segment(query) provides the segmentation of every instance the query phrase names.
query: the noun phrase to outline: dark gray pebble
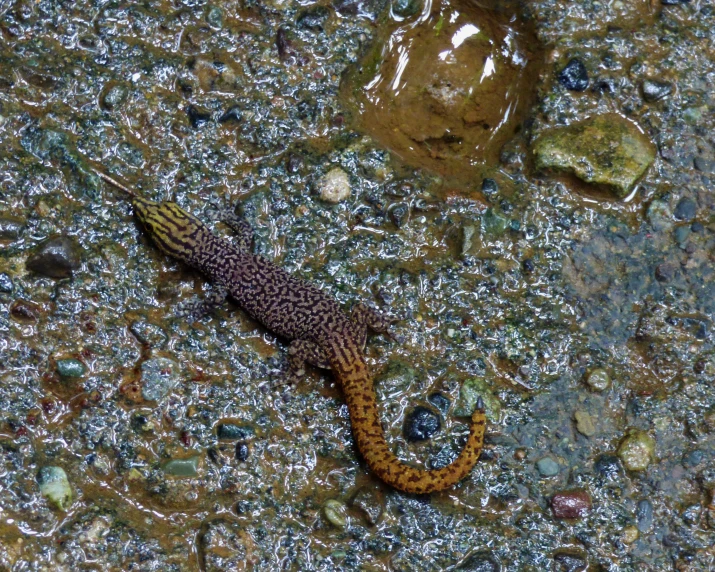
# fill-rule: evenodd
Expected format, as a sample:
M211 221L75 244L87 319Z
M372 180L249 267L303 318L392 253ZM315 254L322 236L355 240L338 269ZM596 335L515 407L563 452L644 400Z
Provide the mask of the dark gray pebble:
M657 266L655 270L655 277L658 282L665 283L670 282L674 277L677 271L677 267L673 264L669 263L662 263Z
M673 89L673 85L667 82L664 82L652 80L644 80L641 87L644 100L647 102L654 102L663 99L672 93Z
M201 111L193 105L189 105L186 110L190 123L193 128L197 128L207 122L211 119L211 115L209 113Z
M80 247L74 238L63 236L58 237L50 238L39 246L26 262L26 268L31 271L48 277L60 279L70 277L73 271L80 267Z
M429 395L427 400L430 404L434 406L444 415L448 412L450 405L450 401L443 393L439 392L434 392Z
M700 449L696 449L691 451L684 454L682 460L682 465L686 468L692 468L698 465L704 460L704 454Z
M316 32L319 31L323 31L325 23L330 15L330 11L324 6L319 6L302 12L298 17L296 22L298 27Z
M586 570L588 563L586 559L580 555L569 552L563 552L554 554L554 560L559 566L559 572L580 572Z
M697 204L692 198L683 198L677 203L673 214L675 219L678 220L690 222L695 218L697 211Z
M241 109L239 106L232 106L221 115L218 119L219 123L240 123L243 117Z
M239 440L244 441L254 436L256 431L251 427L247 425L241 425L230 423L220 423L217 428L217 436L219 439L234 440Z
M406 439L411 442L422 441L428 439L438 432L441 427L441 423L439 415L432 410L422 406L417 406L407 414L403 428L403 433Z
M602 477L609 480L619 479L622 473L622 468L620 460L617 456L609 454L603 454L597 458L594 464L594 469L597 474Z
M396 15L402 18L406 18L414 15L422 11L422 7L423 5L422 0L392 0L392 12Z
M698 170L705 173L715 173L715 161L706 159L702 157L695 157L693 160L694 167Z
M2 216L0 219L0 239L9 240L15 240L20 237L25 225L24 221L16 217Z
M13 288L13 283L11 277L6 273L0 273L0 293L8 293L12 292Z
M560 73L558 77L560 83L567 89L571 91L580 92L585 91L589 84L589 79L587 71L581 60L577 58L572 58L567 64Z
M248 444L244 441L239 441L236 445L236 459L241 462L245 461L248 459L250 452Z

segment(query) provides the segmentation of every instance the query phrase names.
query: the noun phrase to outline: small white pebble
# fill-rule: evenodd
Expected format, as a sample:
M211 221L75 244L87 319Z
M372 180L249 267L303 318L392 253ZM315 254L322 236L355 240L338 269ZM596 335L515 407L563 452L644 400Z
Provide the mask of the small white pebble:
M348 198L351 193L350 183L346 172L339 168L334 168L321 178L319 182L319 190L321 199L331 203L336 204Z

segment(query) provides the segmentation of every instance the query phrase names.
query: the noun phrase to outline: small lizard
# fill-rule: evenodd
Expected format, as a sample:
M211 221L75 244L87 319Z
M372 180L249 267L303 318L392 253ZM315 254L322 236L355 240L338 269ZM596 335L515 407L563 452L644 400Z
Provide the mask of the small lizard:
M201 271L215 285L211 305L220 303L228 294L250 315L275 333L291 341L288 351L290 366L297 375L305 374L305 363L320 368L330 368L341 385L349 410L353 434L359 451L372 471L386 483L404 492L421 494L445 489L455 484L467 475L476 462L482 449L486 422L483 400L479 399L472 417L468 439L460 455L450 465L434 470L421 470L404 464L391 451L385 439L378 413L375 391L363 355L368 328L379 333L387 333L389 322L377 312L362 304L357 305L350 316L346 315L335 301L313 285L290 274L264 258L251 253L252 230L248 222L231 213L225 221L237 234L237 244L218 237L204 223L172 202L154 202L141 197L107 175L93 168L98 176L129 195L135 214L155 243L163 252Z

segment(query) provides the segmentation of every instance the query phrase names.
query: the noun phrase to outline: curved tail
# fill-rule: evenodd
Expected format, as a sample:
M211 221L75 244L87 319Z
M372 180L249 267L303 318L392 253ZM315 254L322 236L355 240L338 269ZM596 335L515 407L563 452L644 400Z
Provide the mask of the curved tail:
M458 457L450 464L440 469L430 470L421 470L405 464L392 453L385 439L379 418L374 388L361 352L355 347L342 349L340 358L333 360L332 368L341 383L349 410L353 434L359 450L371 470L386 483L403 492L421 494L442 490L451 487L467 475L477 461L483 447L486 419L481 402L472 415L469 437L466 444Z

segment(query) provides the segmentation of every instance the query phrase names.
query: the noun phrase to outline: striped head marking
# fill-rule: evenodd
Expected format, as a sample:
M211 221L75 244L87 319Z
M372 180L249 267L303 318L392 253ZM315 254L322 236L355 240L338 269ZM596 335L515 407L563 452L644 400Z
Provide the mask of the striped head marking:
M199 219L188 213L172 202L164 202L158 203L137 196L132 199L132 204L137 217L145 229L160 249L167 254L187 262L195 251L200 232L204 226Z

